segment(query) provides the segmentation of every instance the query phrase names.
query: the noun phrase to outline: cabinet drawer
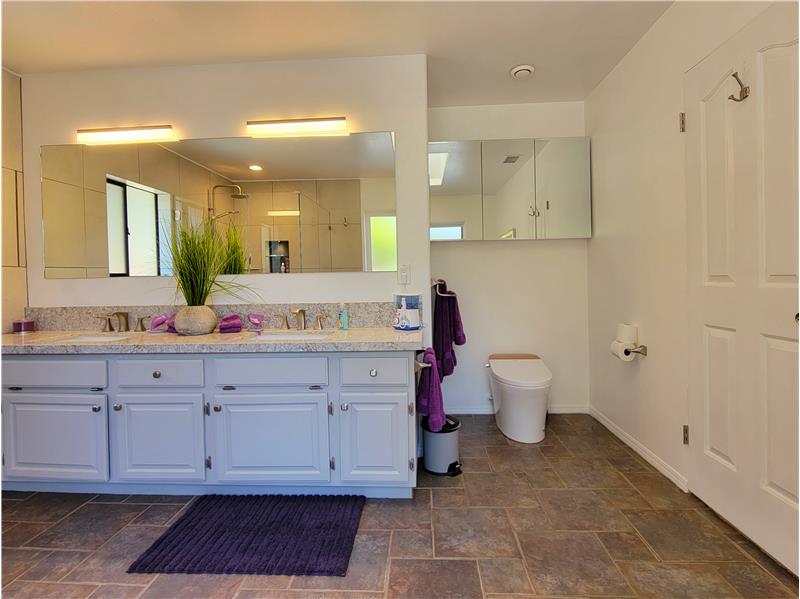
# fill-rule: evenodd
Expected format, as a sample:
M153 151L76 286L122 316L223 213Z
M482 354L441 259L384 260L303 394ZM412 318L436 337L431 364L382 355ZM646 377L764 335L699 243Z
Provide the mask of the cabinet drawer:
M387 385L404 386L408 384L409 370L408 358L399 357L358 357L356 358L342 358L340 362L341 381L343 385Z
M297 385L326 385L328 381L328 362L326 357L278 357L256 358L239 357L215 359L216 385L248 386Z
M102 360L92 361L66 360L18 360L10 361L6 359L2 363L2 380L4 386L35 387L98 387L105 388L107 384L107 372L106 361Z
M203 365L203 360L126 360L117 362L118 381L119 387L200 387L204 386Z

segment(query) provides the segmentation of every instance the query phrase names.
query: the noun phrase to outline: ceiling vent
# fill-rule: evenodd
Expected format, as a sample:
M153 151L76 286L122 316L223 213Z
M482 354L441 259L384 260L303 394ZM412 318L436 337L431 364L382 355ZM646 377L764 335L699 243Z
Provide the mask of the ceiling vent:
M503 164L513 164L517 162L521 156L517 155L509 155L504 157Z
M510 69L509 74L512 79L519 80L524 80L529 78L533 75L535 70L533 66L529 64L522 64L514 67Z

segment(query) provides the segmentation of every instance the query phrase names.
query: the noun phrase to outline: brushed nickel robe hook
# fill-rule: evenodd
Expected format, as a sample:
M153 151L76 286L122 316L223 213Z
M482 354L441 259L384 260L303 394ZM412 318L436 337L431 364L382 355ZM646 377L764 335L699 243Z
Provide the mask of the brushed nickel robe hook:
M738 98L732 94L727 98L736 102L741 102L745 100L749 96L750 92L750 87L744 85L739 76L738 72L733 72L732 77L736 80L740 87L739 96Z

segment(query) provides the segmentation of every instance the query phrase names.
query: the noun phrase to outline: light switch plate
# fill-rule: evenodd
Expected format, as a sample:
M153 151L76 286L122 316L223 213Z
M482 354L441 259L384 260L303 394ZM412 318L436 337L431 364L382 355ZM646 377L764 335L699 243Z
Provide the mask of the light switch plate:
M398 269L397 273L398 283L402 285L406 285L409 284L410 274L410 265L406 264L398 265Z

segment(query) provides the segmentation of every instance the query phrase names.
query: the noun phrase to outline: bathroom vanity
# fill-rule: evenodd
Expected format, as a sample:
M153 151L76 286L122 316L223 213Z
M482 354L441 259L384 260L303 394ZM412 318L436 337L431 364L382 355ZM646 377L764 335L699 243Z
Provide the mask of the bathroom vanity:
M265 339L252 333L182 337L167 334L129 333L120 336L47 331L22 335L2 335L3 489L119 493L194 494L221 493L356 493L376 497L409 497L416 481L417 433L415 402L415 351L421 348L421 335L380 328L328 332L324 335L284 335Z

